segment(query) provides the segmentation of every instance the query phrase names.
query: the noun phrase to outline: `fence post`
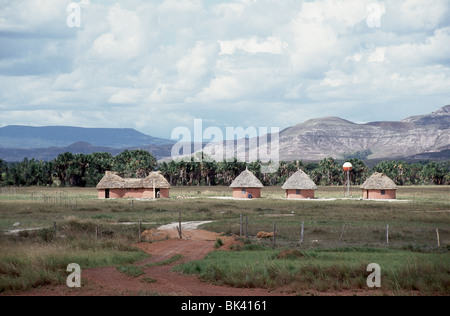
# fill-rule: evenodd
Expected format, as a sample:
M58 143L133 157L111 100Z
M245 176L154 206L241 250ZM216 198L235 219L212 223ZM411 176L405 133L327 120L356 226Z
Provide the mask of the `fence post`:
M301 228L301 237L300 242L302 245L304 238L304 221L302 221Z
M386 231L386 242L388 246L389 244L389 224L387 224Z
M139 219L139 226L138 230L139 234L139 237L138 240L140 244L142 239L141 238L142 223L141 219L140 221Z
M248 238L248 217L246 217L245 220L245 238Z
M98 226L96 226L95 235L96 236L96 240L98 240L98 234L99 230Z
M178 211L179 215L179 227L178 225L177 229L180 239L182 239L182 232L181 217L181 211Z
M244 215L240 214L240 238L242 238L243 232L243 216Z
M440 240L438 228L436 228L437 242L438 247L440 247Z
M345 229L346 225L344 224L342 228L340 239L340 241L342 241Z
M275 249L276 245L276 224L277 226L276 222L274 222L273 231L273 246Z

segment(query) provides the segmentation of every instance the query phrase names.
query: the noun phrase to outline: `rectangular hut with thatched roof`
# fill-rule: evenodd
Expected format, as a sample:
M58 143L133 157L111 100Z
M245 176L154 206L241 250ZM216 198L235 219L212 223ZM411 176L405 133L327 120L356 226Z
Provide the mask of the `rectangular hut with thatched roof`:
M109 199L132 198L154 199L159 198L169 198L170 185L168 182L160 172L152 172L148 177L141 179L128 179L120 177L117 173L107 171L105 175L97 186L98 194L98 199Z
M367 179L361 187L363 194L363 199L396 199L396 193L398 188L394 182L386 175L382 173L375 172L371 177Z
M261 190L264 186L260 181L253 173L247 169L241 173L233 182L230 186L233 190L233 198L239 198L243 199L252 198L261 198Z
M316 185L304 171L299 170L291 176L285 183L282 187L282 189L286 190L286 199L313 199L315 196L315 191L318 187Z

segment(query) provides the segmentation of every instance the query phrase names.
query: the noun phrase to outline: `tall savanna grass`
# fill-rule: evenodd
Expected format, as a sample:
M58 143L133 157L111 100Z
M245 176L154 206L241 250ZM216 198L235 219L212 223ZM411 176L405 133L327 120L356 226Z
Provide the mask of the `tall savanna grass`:
M126 235L120 235L115 237L96 239L91 230L93 223L71 219L61 225L56 234L51 228L31 233L23 233L16 237L1 237L0 244L0 292L12 290L26 290L50 284L64 284L69 273L65 270L70 263L78 263L82 269L105 266L113 266L121 264L128 264L148 256L136 248L132 247Z
M205 260L188 263L180 268L187 273L199 273L205 280L240 287L286 288L298 293L312 288L319 291L366 288L365 280L367 263L379 263L382 268L382 289L388 291L424 291L428 293L449 294L450 203L450 188L446 186L413 186L399 188L397 202L381 202L354 200L332 200L344 196L343 187L319 187L316 193L317 200L295 201L283 199L284 193L280 186L263 188L263 199L239 201L222 198L231 196L231 189L227 187L172 187L169 200L98 200L96 189L30 187L9 189L0 195L0 233L9 234L12 229L39 229L20 232L18 236L0 235L0 292L15 290L26 290L48 284L65 284L67 264L78 263L82 269L103 266L125 266L147 256L130 245L138 241L138 221L143 220L143 230L178 221L178 214L181 210L182 221L214 221L201 228L231 235L240 233L240 215L248 219L248 235L252 238L260 231L271 232L277 222L277 249L261 249L259 245L251 244L239 252L214 251ZM283 248L300 249L303 256L278 256ZM304 237L300 248L301 227L304 222ZM358 197L361 191L354 187L353 196ZM386 228L389 223L389 245L386 239ZM260 245L271 245L272 240L264 240ZM439 232L440 247L437 246L437 228ZM54 221L57 227L56 234L53 228ZM100 232L96 239L96 227Z
M310 291L326 292L331 291L336 292L348 290L358 290L371 291L366 282L370 272L365 271L370 263L378 263L381 268L381 289L374 288L374 291L389 294L411 294L450 295L450 256L448 252L434 253L419 253L395 249L357 248L301 250L284 250L262 249L258 246L255 251L247 246L240 251L216 251L209 254L202 260L185 263L176 267L176 270L188 274L198 274L204 281L241 288L253 288L282 289L286 292L299 293Z

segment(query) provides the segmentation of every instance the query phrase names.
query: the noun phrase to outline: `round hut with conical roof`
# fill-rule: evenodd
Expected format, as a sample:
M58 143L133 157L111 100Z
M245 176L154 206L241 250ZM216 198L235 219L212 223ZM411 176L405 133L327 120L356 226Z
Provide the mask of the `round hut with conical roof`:
M230 186L233 190L233 198L240 198L244 199L249 198L261 198L261 189L264 187L260 180L251 172L247 169L242 172L233 182Z
M382 173L375 172L372 176L365 181L361 187L363 194L363 199L396 199L396 193L398 188L396 184L386 175Z
M140 179L128 179L120 177L117 173L108 171L97 186L98 194L98 198L101 199L138 198L152 199L159 198L169 198L169 193L170 185L168 182L160 172L151 172L148 177Z
M317 188L317 186L304 171L299 170L291 176L285 183L282 187L282 189L286 190L286 199L311 199L315 197L315 191Z

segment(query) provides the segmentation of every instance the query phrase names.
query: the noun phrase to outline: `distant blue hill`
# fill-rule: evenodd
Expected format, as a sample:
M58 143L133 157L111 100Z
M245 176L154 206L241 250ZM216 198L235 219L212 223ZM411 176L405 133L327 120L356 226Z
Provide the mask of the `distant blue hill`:
M83 142L88 143L94 146L108 147L116 149L154 145L158 146L162 145L173 144L173 141L149 136L132 129L108 128L86 128L62 126L34 127L13 125L0 128L0 148L12 148L29 149L55 147L66 147L78 142Z

